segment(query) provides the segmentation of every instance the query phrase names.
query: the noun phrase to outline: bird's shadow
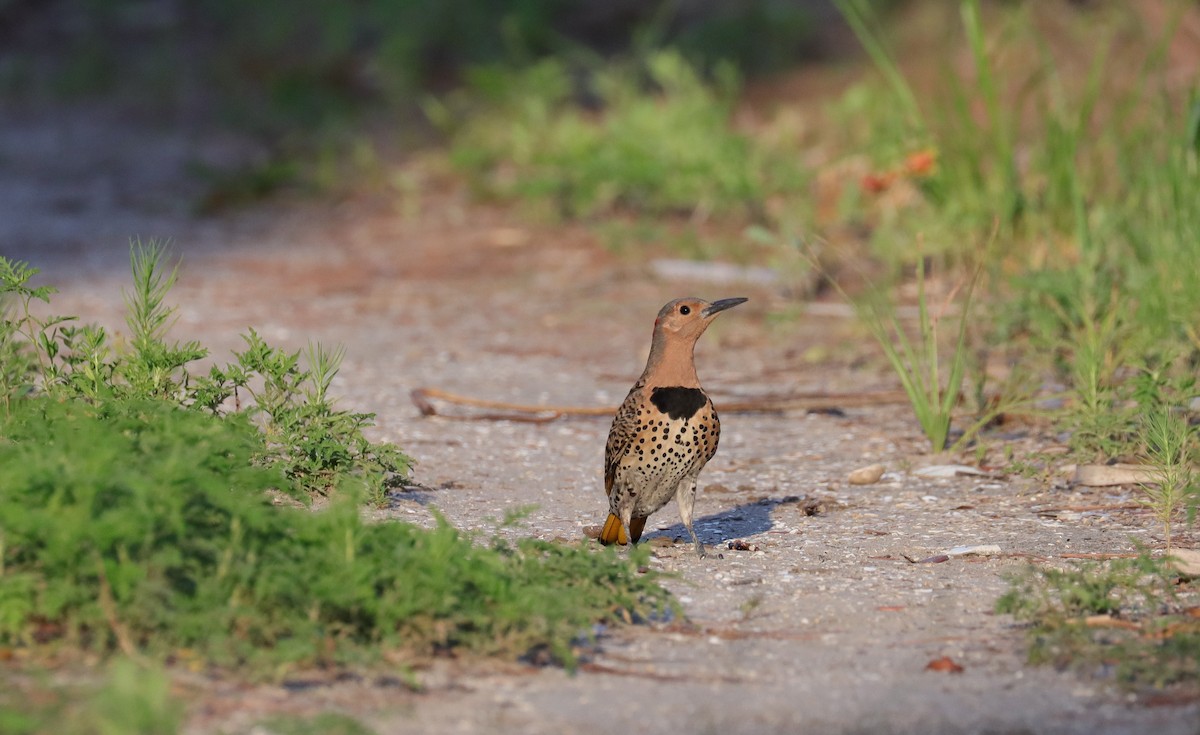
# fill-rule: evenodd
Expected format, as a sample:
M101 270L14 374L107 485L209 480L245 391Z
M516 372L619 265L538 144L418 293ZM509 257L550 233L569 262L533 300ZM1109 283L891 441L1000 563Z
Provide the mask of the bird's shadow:
M772 526L771 511L778 503L769 501L758 501L750 503L745 503L718 513L694 519L693 525L700 542L710 545L721 544L731 540L751 536L768 531ZM664 530L658 530L645 534L642 541L658 537L677 538L686 541L690 540L688 533L681 521Z

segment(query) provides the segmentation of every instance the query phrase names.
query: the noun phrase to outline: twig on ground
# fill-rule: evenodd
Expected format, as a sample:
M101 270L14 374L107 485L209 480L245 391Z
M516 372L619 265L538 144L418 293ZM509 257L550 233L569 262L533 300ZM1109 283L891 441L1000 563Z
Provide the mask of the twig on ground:
M612 416L617 407L595 407L523 404L470 397L430 387L413 389L409 396L422 415L472 420L508 420L544 423L566 416ZM795 409L815 410L853 406L862 406L904 402L907 397L900 391L882 391L869 393L802 393L766 396L750 400L719 402L718 407L724 413L774 413ZM435 399L446 403L511 412L502 414L493 413L464 416L448 416L439 412L434 404ZM532 418L520 414L536 414Z

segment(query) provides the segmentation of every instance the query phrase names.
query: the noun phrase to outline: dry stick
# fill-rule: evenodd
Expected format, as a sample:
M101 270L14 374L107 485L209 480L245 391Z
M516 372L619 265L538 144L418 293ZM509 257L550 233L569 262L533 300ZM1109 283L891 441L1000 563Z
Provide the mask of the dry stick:
M541 423L555 420L563 416L612 416L617 407L589 407L521 404L469 397L430 387L413 389L409 396L422 415L431 416L440 415L431 399L435 399L454 404L513 412L517 414L539 414L535 417L500 414L488 414L466 417L449 416L448 418L467 418L477 420L514 420ZM790 409L817 409L897 403L902 403L908 399L902 391L882 391L869 393L803 393L767 397L753 400L721 402L718 406L722 412L780 412Z
M1035 510L1034 512L1040 514L1044 514L1060 512L1082 512L1116 510L1131 510L1148 509L1145 503L1124 503L1122 504L1104 504L1048 507Z
M1131 553L1063 553L1059 555L1060 558L1071 559L1093 559L1100 560L1129 558L1136 558L1140 555Z
M1102 614L1089 616L1083 619L1084 624L1089 627L1095 627L1118 628L1134 630L1140 630L1141 626L1137 622L1114 618L1108 615Z

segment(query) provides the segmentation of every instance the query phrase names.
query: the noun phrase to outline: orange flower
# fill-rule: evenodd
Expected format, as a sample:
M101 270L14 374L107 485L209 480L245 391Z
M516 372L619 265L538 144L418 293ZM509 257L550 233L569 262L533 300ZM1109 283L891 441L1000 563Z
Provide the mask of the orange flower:
M916 176L921 176L930 174L936 165L937 159L936 151L932 149L925 149L909 154L905 160L905 170L909 175Z
M860 186L862 190L868 193L877 194L887 190L895 180L896 176L894 172L885 172L881 173L869 173L863 176L860 182Z

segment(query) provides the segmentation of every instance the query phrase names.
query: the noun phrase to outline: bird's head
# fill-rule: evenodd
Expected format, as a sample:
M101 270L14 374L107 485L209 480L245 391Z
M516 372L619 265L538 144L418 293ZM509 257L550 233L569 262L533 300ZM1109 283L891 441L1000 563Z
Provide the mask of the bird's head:
M695 342L720 312L745 302L747 298L741 297L721 299L711 303L698 298L687 297L671 301L662 307L655 322L654 333L655 342L664 341L674 341Z

